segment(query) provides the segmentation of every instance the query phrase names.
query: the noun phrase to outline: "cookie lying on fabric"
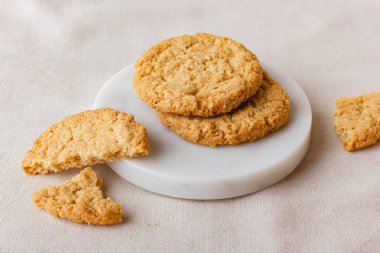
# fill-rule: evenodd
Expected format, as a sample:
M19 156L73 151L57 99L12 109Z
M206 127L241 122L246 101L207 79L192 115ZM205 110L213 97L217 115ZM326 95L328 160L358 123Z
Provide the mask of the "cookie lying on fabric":
M349 98L341 98L336 100L336 110L334 114L334 129L339 136L346 151L353 151L361 149L373 144L380 140L380 92L373 92L361 96Z
M116 224L122 222L122 209L120 204L113 201L109 198L105 199L101 189L102 181L90 167L88 167L70 180L59 186L49 186L41 189L33 194L32 198L35 204L49 213L55 216L76 222L83 223L105 225Z
M171 38L163 41L147 50L135 64L136 72L134 79L134 86L140 98L157 110L166 113L173 113L181 115L207 117L229 112L256 93L262 82L262 69L256 56L241 44L231 39L202 33L191 35L185 35Z
M22 163L22 167L27 174L44 174L50 172L57 172L71 168L88 166L121 158L144 156L149 152L147 132L145 128L140 124L135 122L133 116L111 109L105 108L103 109L91 110L67 117L58 123L53 125L48 129L35 141L33 146L26 155Z
M190 117L181 116L173 114L168 114L157 112L162 124L168 127L181 137L194 143L202 144L210 146L223 145L232 145L248 141L253 141L264 136L269 133L274 131L284 125L287 121L290 110L290 103L288 95L276 81L271 79L267 73L264 73L264 78L263 83L256 95L255 95L237 109L227 114L210 118Z

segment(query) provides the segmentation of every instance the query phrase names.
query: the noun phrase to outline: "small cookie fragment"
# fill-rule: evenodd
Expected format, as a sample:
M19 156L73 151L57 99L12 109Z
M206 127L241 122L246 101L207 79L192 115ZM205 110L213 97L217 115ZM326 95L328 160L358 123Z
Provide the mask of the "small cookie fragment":
M284 125L287 121L290 110L290 103L288 95L282 87L274 80L270 78L268 74L264 72L264 81L258 92L245 103L235 110L226 114L210 118L188 117L158 112L157 113L162 124L168 127L181 137L191 142L206 145L213 147L219 145L235 145L244 142L256 140L274 131Z
M336 100L336 110L334 114L334 127L335 131L339 136L345 150L348 151L353 151L361 149L376 143L376 142L380 140L380 92L373 92L361 96L348 98L340 98Z
M55 216L73 221L79 223L83 223L103 225L119 224L122 220L122 209L120 204L113 201L109 198L105 199L101 189L102 181L90 167L88 167L70 180L59 186L49 186L41 189L33 194L32 198L35 204L49 213Z
M149 150L147 132L144 126L134 121L134 116L112 109L104 108L103 109L91 110L70 116L53 125L48 129L35 141L33 146L26 155L22 163L22 167L25 172L29 174L43 174L51 172L57 172L72 168L78 168L92 165L121 158L144 156L148 154Z
M204 33L198 33L193 35L186 35L170 38L161 42L147 50L135 64L136 72L134 79L134 86L140 98L158 111L165 113L173 113L178 115L208 117L230 112L256 93L262 82L262 69L256 56L241 44L231 39Z

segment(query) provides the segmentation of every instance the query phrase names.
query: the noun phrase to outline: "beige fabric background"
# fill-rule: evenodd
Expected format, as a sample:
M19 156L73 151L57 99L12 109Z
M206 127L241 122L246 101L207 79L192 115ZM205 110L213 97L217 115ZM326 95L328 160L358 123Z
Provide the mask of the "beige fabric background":
M0 148L0 243L2 252L380 252L380 144L355 153L345 153L332 130L332 116L335 98L360 94L380 89L380 1L301 1L178 1L90 1L34 0L14 1L0 1L0 111L1 115ZM148 46L172 35L198 32L198 30L232 37L246 45L261 58L288 72L302 85L309 97L313 108L313 126L310 150L301 165L285 180L263 191L235 199L219 201L188 201L170 198L146 192L123 180L106 166L96 166L96 171L104 178L106 194L122 203L127 221L120 225L109 227L79 225L53 217L35 207L31 200L32 192L47 184L59 184L80 171L75 170L49 176L31 176L24 174L20 167L21 160L34 139L51 124L68 115L91 108L95 96L105 81L116 72L134 61Z

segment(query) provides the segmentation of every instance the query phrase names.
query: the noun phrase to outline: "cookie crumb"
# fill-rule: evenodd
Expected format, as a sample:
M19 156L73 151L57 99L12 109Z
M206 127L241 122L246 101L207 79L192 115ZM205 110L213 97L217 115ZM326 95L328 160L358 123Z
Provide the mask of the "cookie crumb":
M159 225L156 223L147 223L145 224L149 227L156 227Z

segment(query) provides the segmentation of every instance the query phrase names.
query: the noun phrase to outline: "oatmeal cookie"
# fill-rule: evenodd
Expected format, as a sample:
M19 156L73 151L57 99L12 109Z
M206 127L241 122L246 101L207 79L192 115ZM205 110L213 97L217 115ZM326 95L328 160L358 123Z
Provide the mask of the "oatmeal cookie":
M147 50L135 64L136 73L134 79L134 86L140 98L160 112L179 114L177 115L208 117L230 112L257 92L262 82L262 69L256 56L241 44L231 39L202 33L191 35L185 35L168 39L163 41Z
M288 95L278 83L270 78L267 73L264 73L264 78L263 83L258 92L245 103L238 108L231 112L223 115L207 118L178 116L180 115L157 112L162 124L168 127L181 137L194 143L202 144L210 146L223 145L233 145L244 142L256 140L279 128L284 125L287 121L290 110L290 103Z
M67 181L62 185L56 186L49 186L41 189L33 194L32 198L35 204L49 213L55 216L73 221L79 223L83 223L103 225L107 225L120 223L122 220L122 209L120 204L113 201L109 198L104 198L101 188L102 184L102 180L98 178L95 172L90 167L83 170L71 180Z
M339 136L345 150L350 151L358 150L373 144L380 140L380 92L374 92L360 96L349 98L341 98L336 100L336 110L334 114L334 129Z
M91 110L67 117L58 123L53 125L48 129L35 141L33 146L26 155L22 163L22 167L27 174L44 174L50 172L57 172L71 168L88 166L121 158L135 157L147 155L149 150L147 132L145 128L140 124L135 122L133 116L112 109L104 108L103 109Z

